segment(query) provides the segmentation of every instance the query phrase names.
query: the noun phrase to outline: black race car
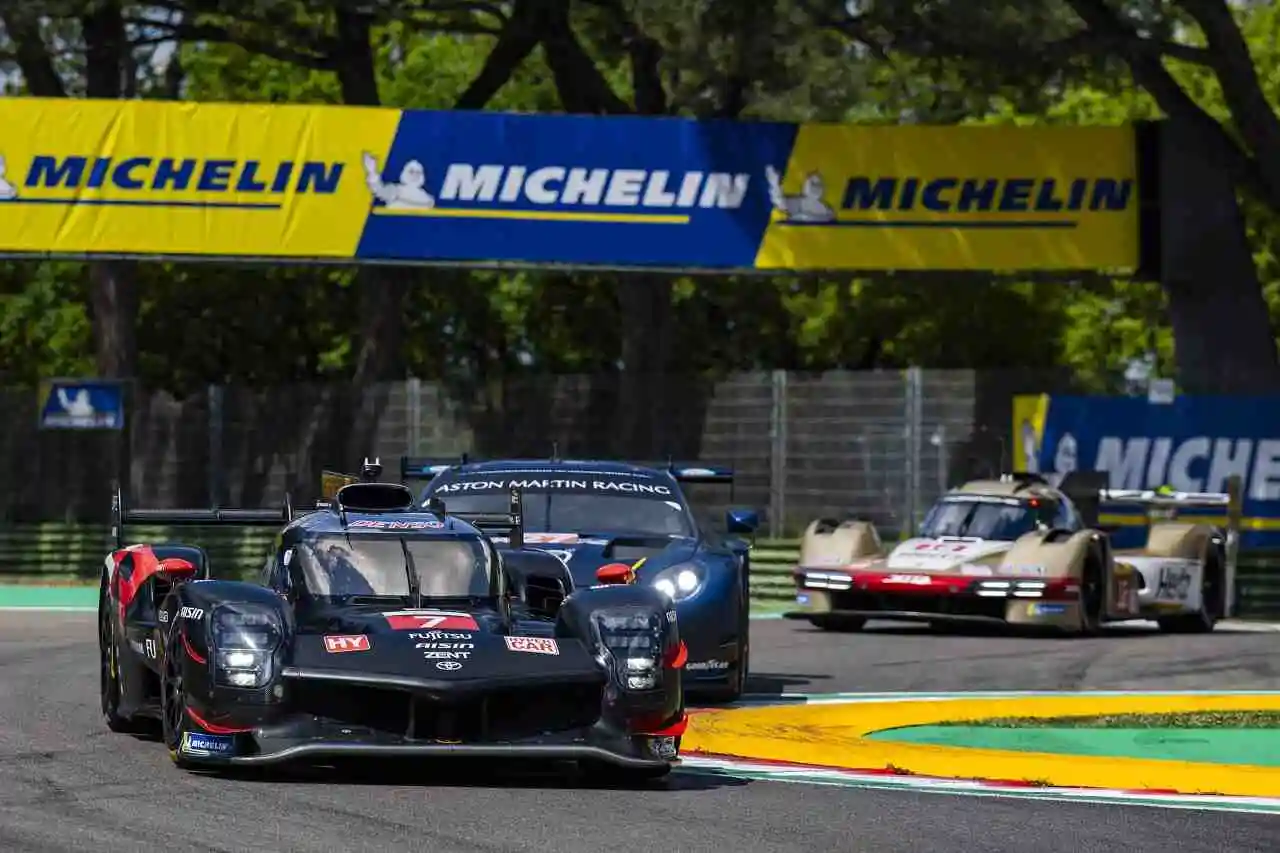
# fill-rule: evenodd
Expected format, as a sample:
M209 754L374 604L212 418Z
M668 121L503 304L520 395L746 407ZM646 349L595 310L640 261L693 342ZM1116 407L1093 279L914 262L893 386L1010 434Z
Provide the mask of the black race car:
M585 771L635 778L662 777L675 763L687 722L680 679L686 653L669 598L623 574L603 572L599 585L576 589L561 560L522 546L521 492L511 491L509 514L465 518L417 503L407 486L376 482L378 465L310 511L220 510L126 509L118 492L113 509L118 546L105 560L99 607L102 713L112 731L132 731L158 718L170 756L180 766L263 765L295 761L330 764L348 757L480 756L574 760ZM202 549L179 544L123 545L123 524L282 524L259 584L213 579ZM500 553L487 534L495 528L511 540Z

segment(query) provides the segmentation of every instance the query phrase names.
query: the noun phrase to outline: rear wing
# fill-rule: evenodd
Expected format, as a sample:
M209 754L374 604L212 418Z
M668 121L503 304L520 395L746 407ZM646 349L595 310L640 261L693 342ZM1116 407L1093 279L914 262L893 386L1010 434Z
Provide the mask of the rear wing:
M1101 505L1143 507L1148 523L1175 518L1180 509L1222 509L1226 515L1206 520L1224 528L1226 533L1226 556L1229 566L1235 567L1243 518L1243 477L1234 474L1226 479L1226 492L1183 492L1163 489L1155 490L1114 489L1106 487L1109 478L1105 472L1088 471L1069 474L1063 479L1060 489L1077 504L1088 526L1098 527Z
M509 509L507 513L453 513L448 511L446 502L437 497L428 498L424 508L439 515L455 518L471 524L491 538L507 537L511 549L517 550L524 547L522 493L519 488L511 488L509 494Z
M125 546L125 525L140 524L184 526L243 526L282 527L294 519L294 511L288 494L279 509L212 508L131 508L127 506L121 489L117 488L113 494L111 514L112 520L112 536L118 549Z
M694 462L676 462L668 460L664 462L638 462L633 464L666 472L679 482L686 484L715 484L732 486L735 480L733 471L727 467L711 466Z

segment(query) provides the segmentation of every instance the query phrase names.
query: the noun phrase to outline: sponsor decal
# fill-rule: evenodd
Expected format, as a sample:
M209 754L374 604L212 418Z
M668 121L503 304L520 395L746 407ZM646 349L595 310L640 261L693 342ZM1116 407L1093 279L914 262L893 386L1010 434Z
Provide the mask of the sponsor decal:
M524 541L529 544L577 544L580 540L579 534L572 533L530 532L524 535Z
M612 493L669 497L674 494L670 486L651 481L641 482L636 479L614 479L612 474L610 479L585 477L580 479L563 477L547 478L472 480L460 480L443 484L435 489L435 494L450 494L474 492L499 492L514 489L539 492L558 491L608 494Z
M796 602L802 605L806 605L810 603L810 599L809 595L805 594L796 594Z
M666 614L667 621L670 623L675 624L677 620L677 612L674 610L668 610Z
M234 749L234 739L228 736L189 732L185 732L181 745L181 752L188 755L205 756L219 756L231 754Z
M158 618L159 622L164 623L168 623L170 618L167 610L161 609L158 613Z
M932 580L929 576L902 574L892 574L885 578L884 583L889 584L924 585L932 585Z
M371 645L368 635L325 635L324 642L326 651L332 653L370 651Z
M931 542L922 542L915 545L913 550L917 552L942 553L964 553L972 549L972 543L962 542L933 541Z
M440 529L444 527L444 523L437 519L408 521L398 520L360 519L349 522L348 527L353 528L379 529L386 530L405 530Z
M1018 576L1041 577L1047 575L1047 568L1042 565L1024 565L1016 564L1001 567L1001 573Z
M404 610L393 612L386 612L382 614L392 630L414 631L430 629L476 631L480 628L472 615L463 612L436 610Z
M1157 591L1157 598L1166 600L1185 601L1189 594L1193 574L1186 565L1175 563L1168 563L1161 566Z
M687 663L685 669L692 671L723 671L728 669L730 665L728 662L717 660L708 660L697 662Z
M191 619L198 620L202 618L204 613L203 609L187 606L183 606L179 612L179 618L186 619Z
M505 636L506 647L511 651L553 655L559 655L558 644L554 639L538 637Z
M420 642L415 644L415 648L422 649L449 650L470 650L474 649L474 643L462 642Z
M154 659L157 657L157 645L155 639L151 637L145 638L145 653L147 658Z
M991 577L994 573L992 567L986 565L976 564L965 564L961 569L961 574L965 576Z
M465 660L469 659L471 652L467 651L423 651L423 658L426 660Z
M1067 611L1067 606L1063 604L1032 603L1028 605L1027 610L1028 615L1033 616L1064 615Z
M663 760L673 760L677 757L676 738L673 736L658 736L649 739L649 749L652 755Z
M475 636L471 633L438 631L434 630L425 632L414 632L409 634L409 639L414 640L438 641L443 640L473 640Z
M463 665L457 661L447 660L437 662L436 667L441 670L446 671L456 671L461 669Z

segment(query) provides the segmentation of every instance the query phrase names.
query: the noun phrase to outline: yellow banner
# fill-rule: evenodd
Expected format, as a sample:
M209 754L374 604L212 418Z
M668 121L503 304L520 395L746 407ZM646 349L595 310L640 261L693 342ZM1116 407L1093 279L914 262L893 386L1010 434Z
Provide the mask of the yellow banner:
M0 106L0 251L272 257L353 257L370 209L370 197L359 160L362 150L384 161L396 132L401 111L356 108L5 98Z
M1015 470L1030 473L1039 473L1041 468L1042 447L1045 427L1050 401L1049 395L1015 395L1012 400L1013 416L1013 465Z
M1139 208L1135 135L1131 127L921 126L865 127L833 125L801 125L785 174L769 169L766 175L773 213L755 263L761 269L932 270L996 270L1134 269L1138 263Z

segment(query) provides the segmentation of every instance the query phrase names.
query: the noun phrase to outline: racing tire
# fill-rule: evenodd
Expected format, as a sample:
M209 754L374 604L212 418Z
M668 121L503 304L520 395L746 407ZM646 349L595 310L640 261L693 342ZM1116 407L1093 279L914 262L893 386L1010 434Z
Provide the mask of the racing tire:
M740 648L738 662L735 666L733 678L727 685L712 687L693 687L687 688L688 692L697 696L703 701L714 704L728 704L738 701L745 692L749 668L750 647L749 640Z
M189 728L186 711L187 695L182 675L180 637L181 627L173 626L166 641L160 681L162 738L171 760L178 768L189 769L194 765L181 754L182 739Z
M830 615L819 615L810 617L811 624L824 631L841 632L859 632L863 630L867 621L866 617Z
M1106 587L1105 572L1092 564L1086 564L1081 580L1079 606L1079 624L1076 632L1078 636L1096 636L1101 629L1102 617L1105 604Z
M1220 614L1224 611L1223 604L1225 593L1223 579L1220 571L1215 567L1206 566L1201 582L1201 603L1198 611L1166 617L1156 620L1162 632L1180 634L1196 634L1213 632Z
M116 733L135 734L142 732L142 727L134 718L119 714L123 689L120 678L120 659L119 642L114 620L109 610L105 576L100 589L99 610L100 697L102 715L109 730Z

